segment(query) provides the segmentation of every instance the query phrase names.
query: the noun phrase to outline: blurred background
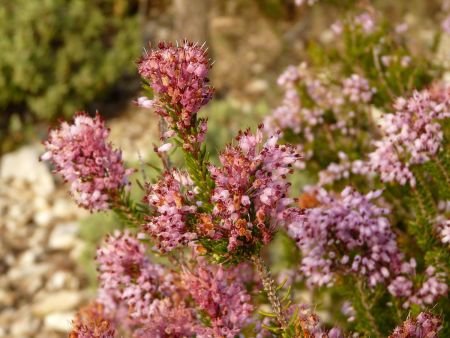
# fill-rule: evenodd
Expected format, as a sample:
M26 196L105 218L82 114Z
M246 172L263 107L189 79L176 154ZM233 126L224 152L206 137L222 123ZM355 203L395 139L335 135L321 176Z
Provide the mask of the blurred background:
M209 139L213 155L241 128L256 126L279 102L281 94L276 85L276 77L287 65L301 63L309 40L332 44L329 27L336 19L335 6L297 7L294 0L0 0L0 280L0 337L63 337L67 334L74 311L91 297L95 289L95 268L92 261L97 243L104 234L117 227L117 220L110 214L90 215L75 206L62 184L53 177L48 166L38 160L48 128L61 118L68 118L77 111L99 112L108 119L112 142L123 149L126 161L136 165L140 155L151 161L152 143L158 142L157 117L150 111L138 108L133 102L140 94L140 83L135 64L144 47L162 40L180 41L185 38L207 44L211 58L215 61L210 80L216 88L215 98L202 113L209 117ZM433 20L433 15L440 10L442 1L403 0L399 1L382 0L370 2L399 22L408 21L418 39L427 39L426 20Z

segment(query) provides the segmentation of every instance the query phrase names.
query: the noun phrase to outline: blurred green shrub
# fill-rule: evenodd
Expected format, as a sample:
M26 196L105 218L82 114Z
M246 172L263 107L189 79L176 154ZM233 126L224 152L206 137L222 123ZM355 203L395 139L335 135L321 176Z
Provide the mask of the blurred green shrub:
M133 61L139 54L140 39L137 3L126 0L0 0L0 90L0 142L5 139L14 124L24 125L38 121L48 121L60 116L67 116L86 107L88 103L100 98L124 73L134 71Z

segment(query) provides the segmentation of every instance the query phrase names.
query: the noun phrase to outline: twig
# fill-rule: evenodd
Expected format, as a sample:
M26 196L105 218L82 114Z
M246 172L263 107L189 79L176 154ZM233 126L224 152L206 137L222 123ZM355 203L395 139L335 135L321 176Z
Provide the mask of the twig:
M258 255L252 256L252 260L262 280L263 286L278 322L283 330L287 325L287 321L283 314L281 302L278 296L277 291L275 286L275 282L271 276L270 272L263 259Z

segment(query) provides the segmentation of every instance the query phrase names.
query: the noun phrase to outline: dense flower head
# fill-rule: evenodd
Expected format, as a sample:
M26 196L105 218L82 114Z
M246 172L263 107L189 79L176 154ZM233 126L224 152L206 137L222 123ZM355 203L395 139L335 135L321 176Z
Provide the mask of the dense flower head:
M212 87L208 85L208 72L211 67L206 50L196 44L186 41L176 46L170 43L159 42L157 49L152 49L143 56L139 62L138 70L140 75L146 80L158 96L156 103L154 105L158 113L162 115L168 122L170 126L183 130L192 126L192 118L200 109L204 105L211 99L213 91Z
M398 275L389 285L388 288L389 292L394 296L403 300L403 307L407 308L414 304L418 305L423 308L431 306L437 302L442 297L446 296L448 292L448 286L446 280L446 274L442 272L439 272L432 266L427 267L424 274L425 279L420 283L415 283L413 280L416 274L415 268L416 266L415 261L403 263Z
M409 318L399 326L395 328L393 332L388 338L433 338L438 337L438 334L442 327L442 320L437 316L429 312L422 312L415 318Z
M186 270L183 275L183 279L187 289L191 295L198 307L205 312L210 319L211 325L207 327L198 328L197 337L223 337L232 338L239 334L242 328L249 323L249 319L253 310L253 305L250 304L251 298L246 289L239 275L239 267L234 267L229 269L225 269L221 266L216 265L214 266L201 263L192 271Z
M123 298L125 288L140 277L142 273L148 273L146 270L150 264L145 254L145 246L135 236L128 232L121 232L117 231L112 235L108 235L103 244L97 251L97 259L99 275L100 289L100 300L105 306L107 311L112 312L116 310L117 303ZM161 272L155 270L157 276Z
M116 336L116 330L114 324L105 314L103 305L97 303L93 303L83 308L77 313L72 325L72 330L69 335L69 338L112 338Z
M125 327L134 328L135 337L154 337L158 333L162 337L173 335L193 335L195 325L193 315L193 309L187 307L183 301L185 293L179 275L157 264L151 262L145 253L145 247L136 236L126 232L116 232L115 234L107 237L103 246L98 249L97 256L100 286L98 301L104 305L106 313L113 317Z
M198 328L200 324L195 321L193 309L188 307L182 302L174 305L173 299L153 299L151 303L149 303L148 318L143 321L138 329L134 331L133 338L168 337L191 337L199 330Z
M165 172L157 183L147 185L146 195L144 199L151 207L155 208L156 214L148 217L144 230L157 240L157 246L162 251L170 251L177 247L189 244L198 237L196 233L190 230L187 223L188 216L195 213L197 208L191 199L195 194L190 177L185 173L174 170Z
M109 131L98 114L93 118L83 113L79 113L74 118L73 125L63 121L58 129L50 130L48 139L45 143L46 151L40 159L51 161L55 166L57 172L61 174L65 181L69 182L71 193L79 205L93 211L109 209L111 196L127 184L127 177L133 171L125 169L120 150L115 150L107 141Z
M263 144L262 126L260 126L254 136L249 130L240 133L236 138L237 144L228 146L220 155L221 167L210 166L210 170L215 186L211 200L214 206L213 217L219 224L210 236L220 238L226 236L229 240L228 249L232 250L246 242L260 241L262 239L263 243L269 242L277 221L277 216L291 200L287 198L289 184L286 179L287 175L292 172L291 168L300 156L292 145L278 145L279 133L272 136ZM254 209L254 218L250 216ZM259 232L258 236L254 239L254 235Z
M287 224L289 234L295 239L303 254L300 270L306 276L308 285L332 285L335 272L345 273L354 273L366 277L369 285L373 287L388 280L399 267L402 261L402 256L397 247L396 238L385 215L389 211L376 205L371 201L381 195L381 191L376 191L363 195L348 187L339 196L335 196L320 188L316 195L318 206L300 211L288 210L292 217Z
M392 114L387 114L382 117L380 125L385 137L375 142L376 150L369 155L369 163L372 169L380 174L383 181L390 182L395 181L401 184L408 183L414 187L415 179L410 169L411 165L424 163L437 155L441 148L444 135L441 126L438 121L450 117L450 98L449 87L445 85L436 85L430 89L415 93L407 99L403 98L398 98L394 106L396 112Z

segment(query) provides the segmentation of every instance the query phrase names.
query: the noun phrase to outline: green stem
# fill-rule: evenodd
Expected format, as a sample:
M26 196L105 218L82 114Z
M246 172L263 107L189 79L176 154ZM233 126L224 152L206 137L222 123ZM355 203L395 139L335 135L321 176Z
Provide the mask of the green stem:
M450 176L445 166L440 159L436 156L435 158L434 156L434 161L441 172L442 175L445 179L448 186L450 187Z
M356 284L359 297L360 300L365 312L365 315L371 327L371 330L377 338L382 338L383 336L380 331L376 323L376 321L371 312L371 307L368 302L368 300L362 286L362 283L359 281L357 281Z
M281 328L284 329L287 327L287 321L283 313L281 302L278 296L277 290L275 286L275 282L272 277L270 272L263 259L258 255L252 256L252 260L261 278L263 285L265 291L267 295L273 311Z

